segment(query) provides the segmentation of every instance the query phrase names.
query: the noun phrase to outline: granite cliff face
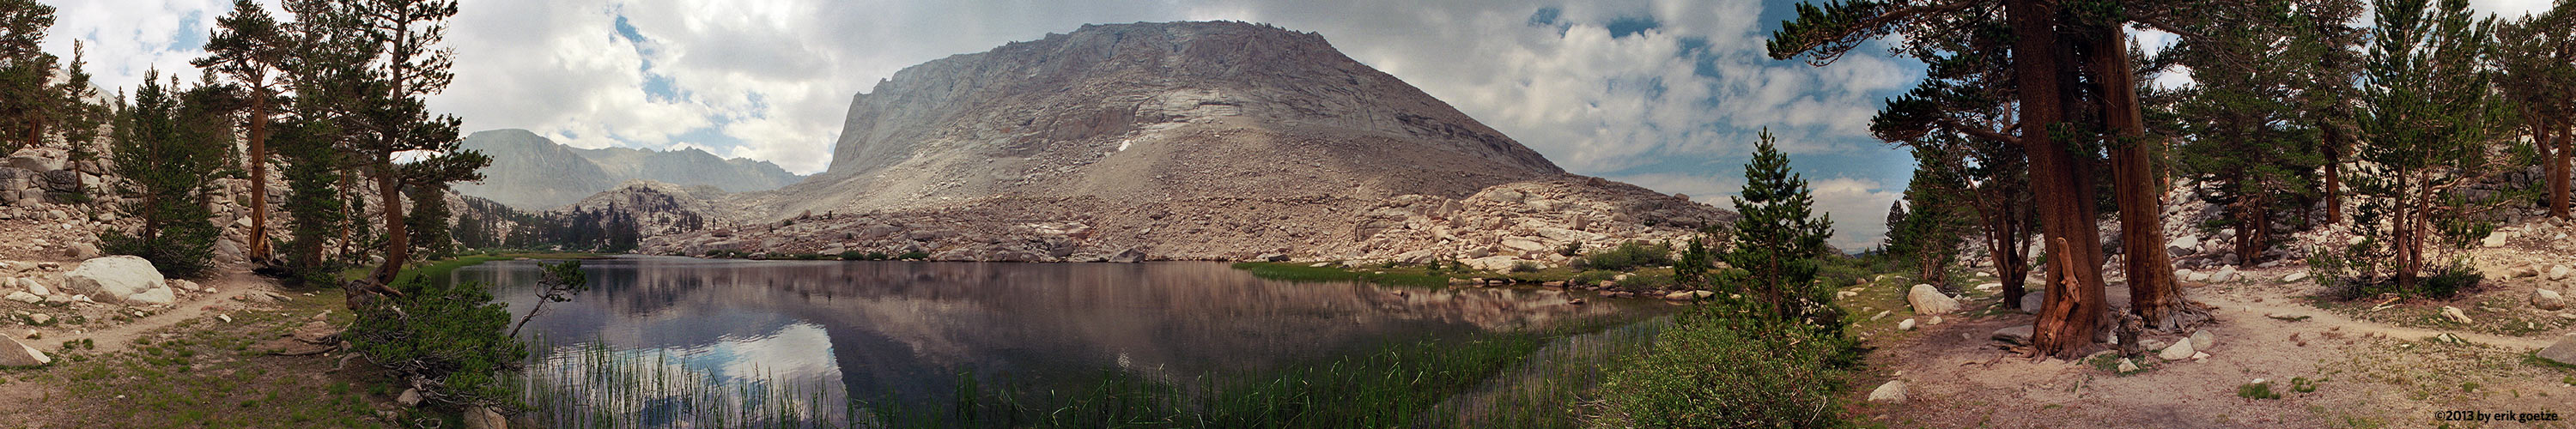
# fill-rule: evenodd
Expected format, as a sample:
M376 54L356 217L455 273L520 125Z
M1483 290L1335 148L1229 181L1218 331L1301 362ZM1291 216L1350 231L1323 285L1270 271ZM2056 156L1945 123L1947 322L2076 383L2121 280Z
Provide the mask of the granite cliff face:
M706 231L647 238L646 251L696 254L714 249L756 252L922 251L938 259L1035 261L1129 259L1381 258L1563 261L1555 252L1569 243L1602 247L1627 239L1670 239L1733 216L1718 209L1621 183L1567 174L1537 153L1404 82L1340 54L1319 35L1244 23L1192 22L1088 25L1076 31L912 66L854 97L829 170L802 183L729 197L710 210L726 221Z
M651 151L626 148L580 149L565 146L522 129L504 129L476 132L464 139L462 146L492 156L493 164L481 171L487 176L481 183L461 183L454 187L462 194L487 198L524 211L543 211L559 208L633 180L649 180L687 186L709 185L728 192L768 190L803 179L770 163L743 159L725 159L700 150Z

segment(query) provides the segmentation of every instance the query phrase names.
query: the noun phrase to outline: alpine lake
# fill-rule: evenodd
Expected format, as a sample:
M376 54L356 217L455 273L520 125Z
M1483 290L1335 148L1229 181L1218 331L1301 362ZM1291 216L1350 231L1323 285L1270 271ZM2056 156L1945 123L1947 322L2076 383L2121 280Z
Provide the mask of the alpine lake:
M1218 262L1038 263L729 260L624 255L581 261L590 287L567 301L548 303L526 328L530 354L525 368L515 376L530 419L552 427L1535 427L1574 425L1584 395L1618 359L1646 347L1676 306L1653 300L1604 299L1586 291L1539 287L1432 287L1383 285L1356 281L1268 280ZM457 269L447 281L485 283L516 319L537 304L541 261L507 259Z

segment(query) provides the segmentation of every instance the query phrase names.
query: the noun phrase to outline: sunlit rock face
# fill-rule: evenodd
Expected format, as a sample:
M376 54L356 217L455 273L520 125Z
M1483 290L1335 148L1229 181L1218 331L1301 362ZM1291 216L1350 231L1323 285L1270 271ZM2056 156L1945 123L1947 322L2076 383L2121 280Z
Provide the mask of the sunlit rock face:
M828 171L776 191L729 196L718 227L646 240L648 253L873 251L891 254L918 251L940 260L1019 261L1086 261L1132 252L1150 259L1249 259L1272 254L1301 259L1464 259L1496 257L1558 265L1565 246L1601 247L1632 239L1669 240L1732 217L1722 210L1622 183L1567 174L1537 153L1393 76L1345 57L1320 35L1245 23L1189 22L1101 25L908 67L853 100Z

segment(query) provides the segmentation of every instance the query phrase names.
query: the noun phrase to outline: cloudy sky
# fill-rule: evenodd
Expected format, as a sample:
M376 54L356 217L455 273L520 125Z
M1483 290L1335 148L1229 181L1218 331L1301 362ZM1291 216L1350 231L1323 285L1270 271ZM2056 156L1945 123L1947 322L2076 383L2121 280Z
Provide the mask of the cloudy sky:
M457 81L431 107L463 117L467 131L521 127L577 147L700 148L722 155L768 160L800 174L824 170L850 98L907 65L1073 30L1083 24L1187 20L1245 20L1322 34L1347 55L1405 80L1531 147L1572 172L1607 177L1720 205L1737 187L1757 129L1771 128L1838 225L1834 244L1849 249L1869 246L1884 232L1882 217L1905 184L1912 163L1904 153L1866 136L1866 121L1883 102L1919 80L1922 65L1866 48L1828 67L1767 59L1761 41L1792 13L1793 0L1087 0L464 0L447 42L457 52ZM108 88L132 87L148 67L188 72L215 18L230 11L231 0L44 0L60 8L48 49L68 54L72 39L87 40L92 70ZM2548 0L2472 0L2479 8L2514 15L2545 8Z

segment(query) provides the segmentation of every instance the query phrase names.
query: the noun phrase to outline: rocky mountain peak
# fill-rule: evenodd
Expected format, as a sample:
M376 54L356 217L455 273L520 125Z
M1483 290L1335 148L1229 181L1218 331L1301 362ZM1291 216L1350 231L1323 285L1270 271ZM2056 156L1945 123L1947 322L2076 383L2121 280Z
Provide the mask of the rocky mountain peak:
M1563 173L1542 156L1406 83L1341 54L1320 35L1232 21L1090 25L1072 32L910 66L854 97L829 170L806 184L789 188L776 218L811 211L866 211L997 196L1139 198L1241 191L1369 195L1434 194L1459 197L1491 185ZM843 191L869 188L864 195Z

